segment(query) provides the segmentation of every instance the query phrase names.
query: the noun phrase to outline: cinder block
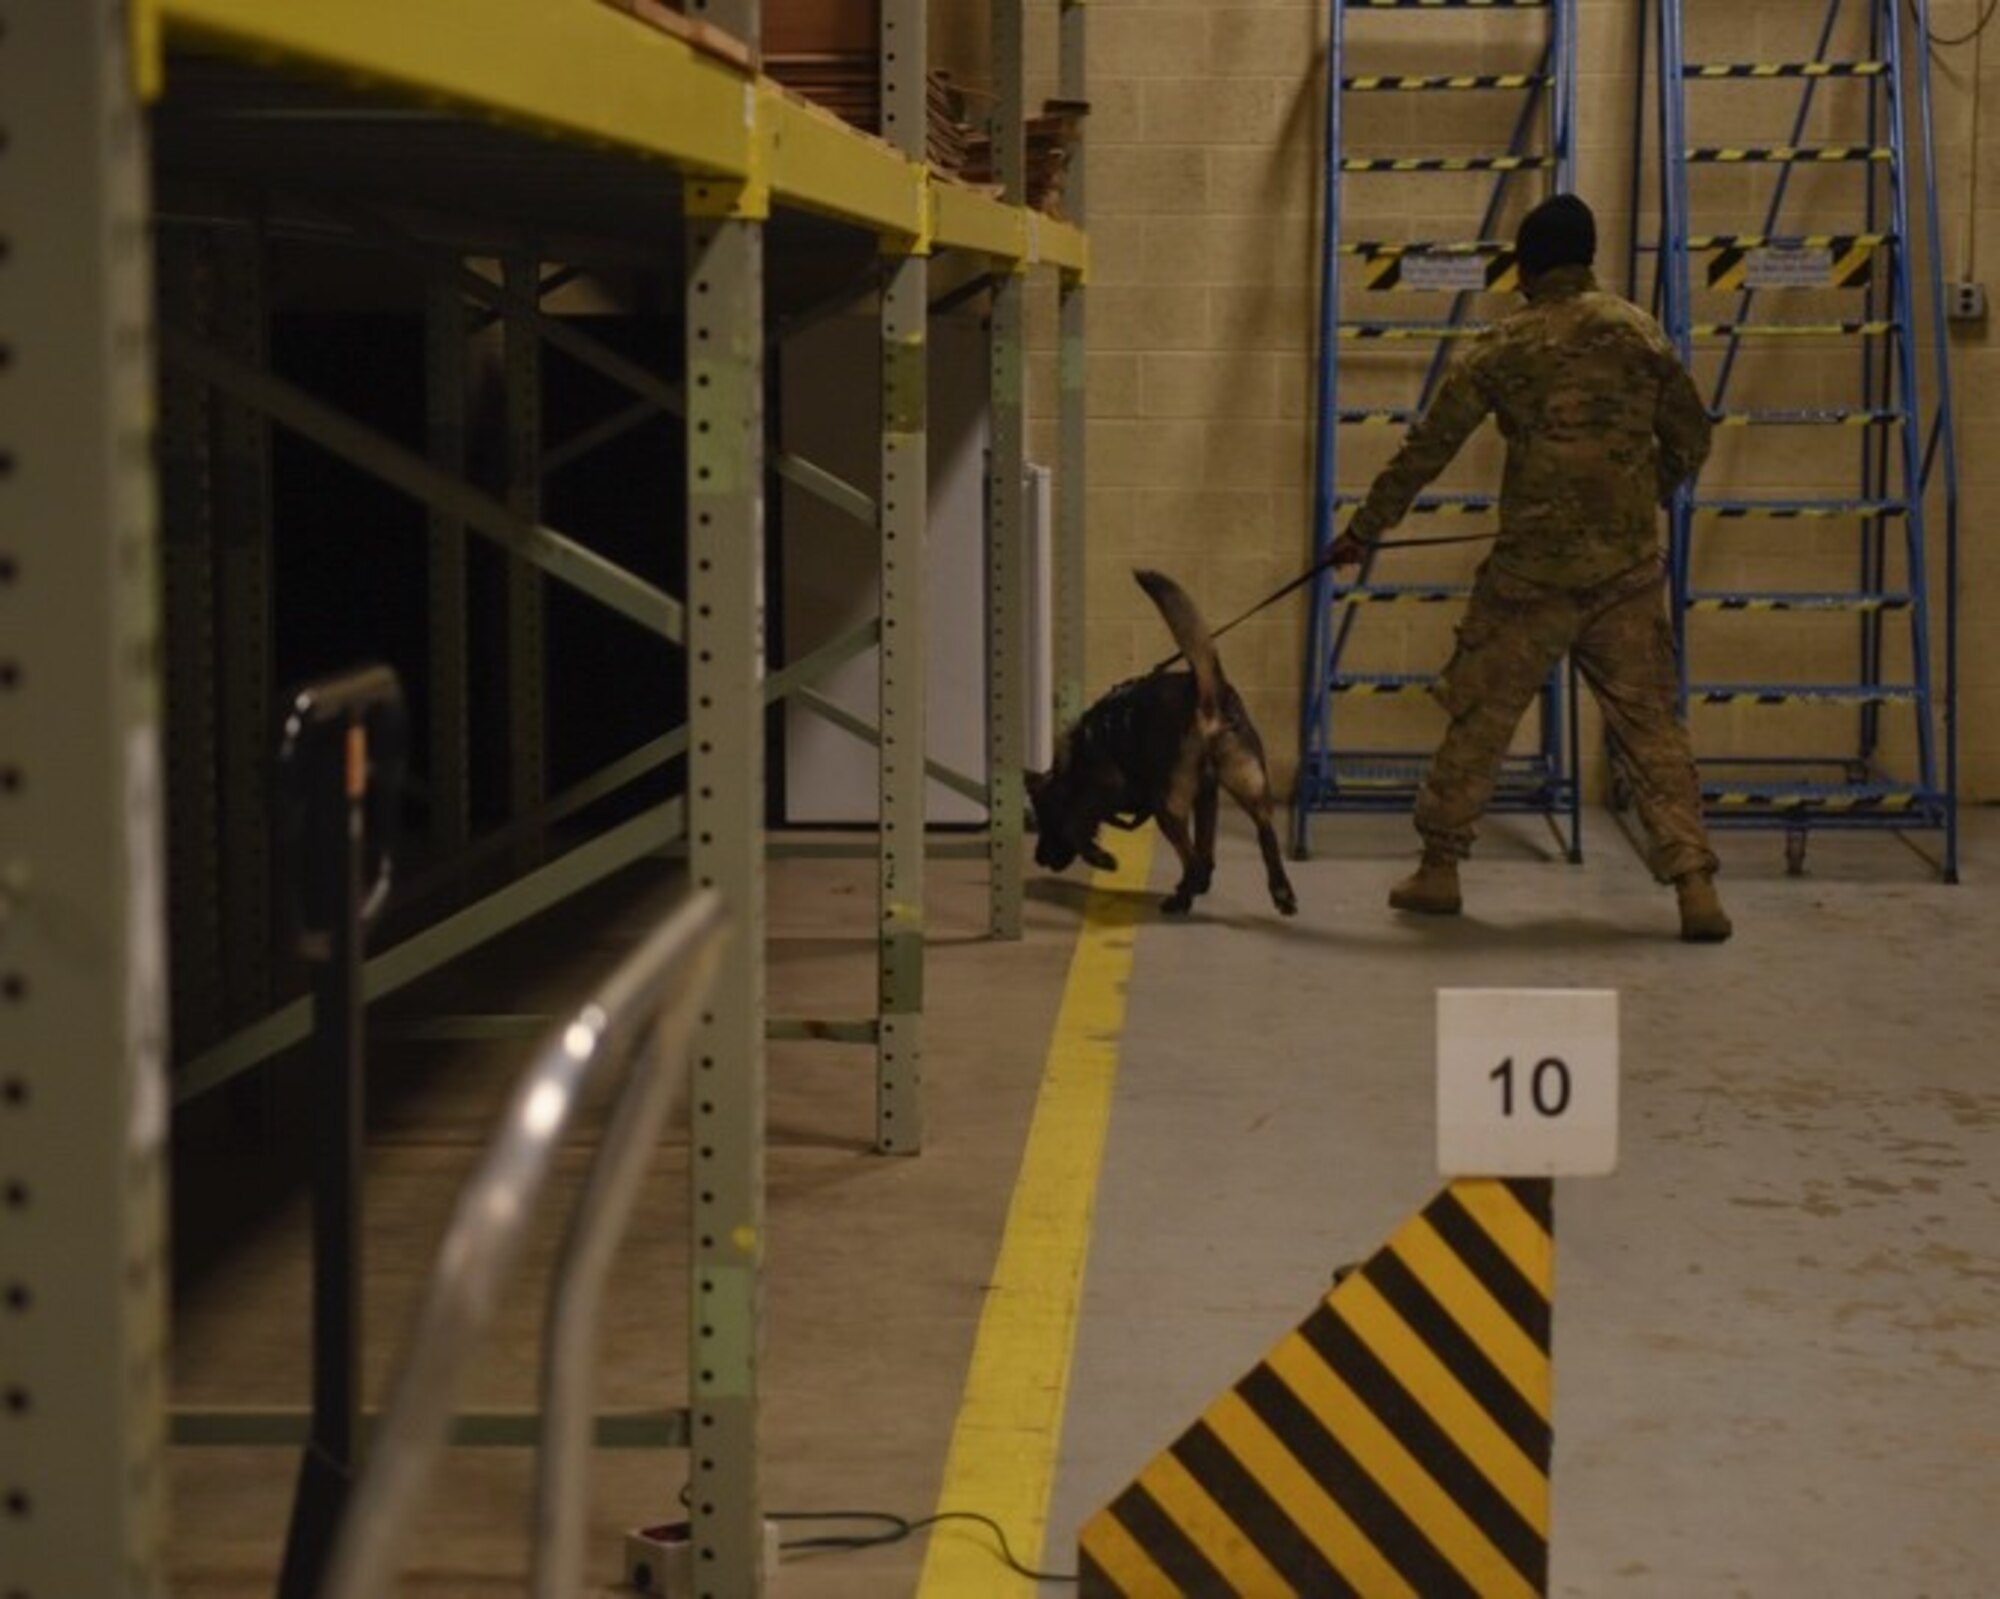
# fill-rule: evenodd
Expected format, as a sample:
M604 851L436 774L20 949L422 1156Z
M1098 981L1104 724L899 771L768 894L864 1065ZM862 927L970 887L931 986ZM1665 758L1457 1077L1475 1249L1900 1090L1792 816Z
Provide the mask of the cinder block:
M1093 348L1108 351L1147 351L1206 348L1211 346L1212 291L1199 286L1159 285L1109 287L1093 292L1090 309L1090 340Z

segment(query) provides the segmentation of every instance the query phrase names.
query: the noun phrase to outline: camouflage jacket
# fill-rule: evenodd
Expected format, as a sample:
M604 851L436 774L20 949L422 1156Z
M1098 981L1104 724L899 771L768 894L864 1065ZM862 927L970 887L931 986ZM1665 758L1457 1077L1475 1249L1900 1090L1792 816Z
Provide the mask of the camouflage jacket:
M1698 471L1709 450L1711 425L1700 395L1659 326L1650 316L1618 296L1600 291L1588 268L1563 266L1536 279L1527 304L1475 338L1369 492L1347 530L1362 541L1377 539L1404 517L1416 495L1440 473L1487 414L1493 413L1507 445L1495 563L1518 577L1557 587L1582 588L1629 569L1658 551L1658 506Z

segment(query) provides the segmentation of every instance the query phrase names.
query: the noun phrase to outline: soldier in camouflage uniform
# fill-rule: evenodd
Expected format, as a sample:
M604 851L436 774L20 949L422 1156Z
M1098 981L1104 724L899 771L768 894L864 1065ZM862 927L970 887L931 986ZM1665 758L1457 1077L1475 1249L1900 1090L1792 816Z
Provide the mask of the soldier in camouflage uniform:
M1486 416L1493 415L1507 444L1497 544L1479 572L1452 658L1434 691L1451 721L1416 802L1415 823L1425 845L1420 870L1390 893L1394 908L1442 915L1460 910L1459 872L1520 719L1565 651L1571 653L1599 703L1650 842L1649 867L1679 892L1683 938L1719 942L1732 930L1712 884L1717 862L1707 840L1689 735L1678 714L1675 651L1664 607L1664 569L1658 545L1658 507L1698 471L1709 450L1710 422L1695 386L1655 320L1623 299L1599 290L1590 269L1595 251L1595 221L1583 201L1564 194L1537 206L1523 222L1516 245L1528 304L1473 340L1335 545L1333 564L1352 565L1404 514Z

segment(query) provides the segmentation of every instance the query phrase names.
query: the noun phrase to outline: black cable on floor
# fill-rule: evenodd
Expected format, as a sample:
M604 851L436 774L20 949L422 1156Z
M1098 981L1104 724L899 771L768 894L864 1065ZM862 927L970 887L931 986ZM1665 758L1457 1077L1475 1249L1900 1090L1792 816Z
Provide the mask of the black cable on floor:
M777 1522L848 1522L873 1524L883 1531L831 1534L784 1541L780 1546L783 1551L851 1552L896 1544L927 1528L950 1521L969 1521L991 1530L999 1545L998 1557L1015 1573L1040 1582L1075 1583L1080 1579L1076 1573L1038 1571L1027 1566L1015 1555L1004 1528L990 1516L970 1511L948 1511L912 1520L892 1513L871 1511L772 1512L768 1518Z

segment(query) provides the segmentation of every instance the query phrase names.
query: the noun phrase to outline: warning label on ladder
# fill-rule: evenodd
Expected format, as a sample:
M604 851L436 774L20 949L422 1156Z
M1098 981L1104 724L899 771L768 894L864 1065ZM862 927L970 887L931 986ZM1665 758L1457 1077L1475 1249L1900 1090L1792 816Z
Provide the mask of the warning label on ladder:
M1744 285L1751 288L1815 288L1833 286L1833 250L1823 247L1768 247L1751 251L1745 262Z

